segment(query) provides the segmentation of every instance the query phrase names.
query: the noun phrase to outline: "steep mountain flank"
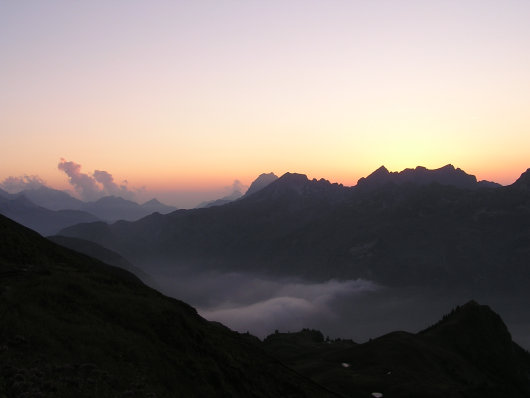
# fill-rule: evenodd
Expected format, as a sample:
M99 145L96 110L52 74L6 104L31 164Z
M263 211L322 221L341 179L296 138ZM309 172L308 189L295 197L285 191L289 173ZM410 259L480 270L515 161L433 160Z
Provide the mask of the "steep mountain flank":
M193 308L180 301L166 297L144 285L132 274L57 245L4 217L0 216L0 342L0 395L10 398L27 396L82 397L205 397L220 396L243 397L321 397L334 396L325 389L286 368L263 352L256 338L233 332L220 324L208 322L199 316Z

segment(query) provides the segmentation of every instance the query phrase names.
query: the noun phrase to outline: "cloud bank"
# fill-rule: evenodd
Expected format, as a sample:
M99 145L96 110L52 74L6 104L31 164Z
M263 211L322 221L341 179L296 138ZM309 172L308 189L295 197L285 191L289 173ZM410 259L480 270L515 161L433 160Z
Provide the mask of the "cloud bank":
M243 332L249 331L260 337L264 337L275 329L295 331L305 327L312 327L316 321L321 322L326 319L330 320L337 317L335 309L335 303L346 298L377 290L378 286L371 282L363 280L352 280L344 281L330 280L322 283L290 282L282 280L272 281L246 277L239 274L230 276L225 275L221 276L225 290L221 289L217 291L211 285L207 290L215 299L198 306L199 313L207 319L221 322L233 329ZM216 286L222 285L217 277Z
M102 197L111 195L118 196L128 199L134 198L134 192L128 189L126 181L119 185L114 180L113 176L109 172L102 170L97 170L91 175L81 172L81 165L71 161L66 161L62 157L58 165L58 169L64 172L68 177L70 183L83 200L96 200Z
M45 181L39 177L35 175L25 175L20 177L10 176L5 179L0 183L0 187L10 193L17 193L23 190L30 189L36 189L46 185Z

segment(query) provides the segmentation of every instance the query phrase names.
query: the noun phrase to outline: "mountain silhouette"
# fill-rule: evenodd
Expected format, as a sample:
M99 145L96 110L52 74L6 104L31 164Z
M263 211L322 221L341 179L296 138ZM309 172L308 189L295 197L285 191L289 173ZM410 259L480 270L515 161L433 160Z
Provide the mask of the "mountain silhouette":
M146 210L149 214L156 212L163 214L167 214L178 209L173 206L169 206L162 203L158 200L154 198L142 204L141 203L141 207Z
M113 222L121 219L132 221L139 219L155 212L166 214L176 210L176 207L164 205L156 199L152 199L141 205L133 201L124 199L116 196L107 196L91 202L85 202L71 196L66 192L43 186L37 188L24 190L16 194L0 193L0 197L8 198L25 197L35 204L46 209L57 211L62 210L78 210L92 214L97 218L109 222Z
M82 210L84 202L71 196L66 192L50 188L42 185L41 187L33 189L27 189L20 192L16 195L21 195L26 197L31 201L39 206L52 210Z
M270 172L271 173L263 173L261 174L253 181L244 196L248 196L253 194L254 193L259 191L264 188L271 183L277 180L278 178L274 173Z
M455 168L453 165L449 164L438 169L430 170L424 167L419 166L414 169L406 169L400 172L389 172L383 165L367 177L358 180L357 187L364 189L373 189L390 183L395 184L404 184L409 183L422 185L435 183L452 186L465 189L470 189L484 187L499 187L500 185L492 182L484 181L478 182L475 176L467 174L459 168Z
M169 213L177 209L174 207L165 205L156 200L149 201L142 205L130 200L115 196L105 196L95 201L84 203L82 207L83 210L95 215L102 220L113 222L119 220L123 220L134 221L153 213L153 212L164 213Z
M301 373L323 385L334 388L338 392L346 396L371 396L371 392L380 392L383 396L402 397L527 397L530 393L530 355L511 340L511 336L501 318L487 306L469 302L446 315L435 325L419 333L393 332L359 345L349 340L324 340L322 333L314 330L305 330L295 333L275 333L265 339L264 344L271 354Z
M28 227L35 230L43 235L50 235L55 234L63 228L80 223L94 222L100 220L93 215L83 211L77 210L63 210L53 211L37 205L28 199L23 195L15 195L13 199L9 199L0 197L0 214L7 216Z
M201 269L210 268L227 271L245 271L284 276L295 276L316 280L365 278L390 286L432 286L525 293L530 285L530 275L526 272L529 252L530 216L530 194L516 185L490 189L460 188L454 185L405 183L386 185L376 189L349 188L323 180L309 180L305 175L287 173L258 192L221 207L205 209L180 210L164 216L152 215L134 223L79 225L67 228L60 234L92 240L150 268L154 258L160 263L192 265ZM463 172L457 172L467 180L472 180Z
M263 173L254 180L251 184L249 188L244 195L238 190L234 191L232 194L216 200L202 202L195 208L202 208L218 206L222 206L229 203L239 199L243 197L246 197L262 189L271 183L278 179L278 177L272 173L267 174Z
M141 283L133 274L55 244L50 241L0 215L0 311L2 318L0 325L0 395L8 397L37 396L91 397L139 396L146 397L207 397L220 396L243 397L331 397L336 395L286 367L265 353L256 337L235 333L220 324L206 321L190 306L180 301L166 297Z

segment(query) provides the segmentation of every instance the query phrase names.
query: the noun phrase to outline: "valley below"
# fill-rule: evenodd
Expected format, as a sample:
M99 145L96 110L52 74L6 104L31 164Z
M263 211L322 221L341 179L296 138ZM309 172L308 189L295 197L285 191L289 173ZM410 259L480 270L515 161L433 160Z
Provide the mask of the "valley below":
M530 351L530 316L528 312L529 295L491 292L474 290L410 287L388 287L364 280L339 280L333 279L323 282L317 282L291 278L273 278L257 274L205 272L195 273L183 267L171 267L164 272L151 274L155 287L168 296L179 298L195 307L206 319L218 321L241 333L249 332L263 339L276 330L283 332L296 331L307 328L320 330L324 335L333 338L352 339L359 344L392 331L400 330L415 333L438 321L440 315L471 299L488 305L503 318L515 342Z

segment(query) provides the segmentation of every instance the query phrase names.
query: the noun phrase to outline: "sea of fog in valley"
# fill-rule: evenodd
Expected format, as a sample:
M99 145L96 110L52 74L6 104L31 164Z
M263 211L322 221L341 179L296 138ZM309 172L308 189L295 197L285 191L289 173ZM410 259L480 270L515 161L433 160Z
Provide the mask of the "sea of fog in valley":
M303 328L317 329L330 338L352 339L360 343L396 330L418 332L437 322L441 317L452 309L473 299L482 304L488 305L502 317L516 342L530 350L530 321L527 310L527 297L493 296L485 292L452 292L422 288L390 288L365 280L339 280L333 279L323 282L315 282L292 278L279 278L245 273L206 271L197 272L184 267L166 267L150 274L156 288L166 295L185 301L197 309L202 316L209 320L218 321L236 331L247 332L263 338L277 330L282 332L297 331Z

